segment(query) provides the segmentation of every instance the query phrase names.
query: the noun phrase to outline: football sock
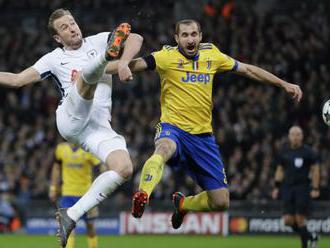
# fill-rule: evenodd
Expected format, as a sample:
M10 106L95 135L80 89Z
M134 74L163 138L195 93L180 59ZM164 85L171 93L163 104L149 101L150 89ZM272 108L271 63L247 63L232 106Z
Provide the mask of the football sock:
M150 196L150 195L155 187L159 182L162 176L164 165L164 160L162 156L158 154L154 154L146 161L143 167L140 178L139 190L144 191Z
M96 235L94 236L87 236L87 238L88 248L97 248L98 244L98 240Z
M105 56L104 54L100 54L95 58L89 61L88 65L84 66L82 69L82 74L81 74L84 81L88 84L92 85L97 83L97 82L101 77L104 74L105 68L108 62L105 58Z
M119 186L126 180L117 173L118 172L112 171L106 171L97 177L87 192L80 198L78 202L67 210L67 214L72 220L76 221L88 211L97 205L104 200Z
M204 191L194 196L191 196L185 197L182 205L182 210L187 211L210 211L211 209L208 202L209 200L209 198L206 191Z
M301 240L302 248L307 248L308 242L308 241L311 237L311 235L308 231L306 227L307 226L301 226L303 227L298 227L298 232L300 236Z
M74 248L75 240L75 234L73 233L72 232L67 241L67 243L66 248Z
M297 225L298 224L293 224L295 225L291 226L292 230L297 233L299 234L299 229Z

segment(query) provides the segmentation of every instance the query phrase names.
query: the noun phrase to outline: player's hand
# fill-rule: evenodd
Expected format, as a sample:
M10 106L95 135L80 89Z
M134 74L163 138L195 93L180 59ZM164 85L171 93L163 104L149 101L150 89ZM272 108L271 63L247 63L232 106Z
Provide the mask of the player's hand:
M121 61L119 61L118 66L118 74L120 81L129 81L133 79L132 73L128 65L128 63Z
M312 191L311 189L310 196L313 200L314 199L318 198L320 195L320 191L316 189L313 189Z
M299 85L288 83L286 82L282 85L285 91L292 96L293 100L298 101L296 102L300 102L301 99L303 94L301 89Z
M279 193L279 189L278 188L274 188L272 192L272 199L276 200L278 197Z

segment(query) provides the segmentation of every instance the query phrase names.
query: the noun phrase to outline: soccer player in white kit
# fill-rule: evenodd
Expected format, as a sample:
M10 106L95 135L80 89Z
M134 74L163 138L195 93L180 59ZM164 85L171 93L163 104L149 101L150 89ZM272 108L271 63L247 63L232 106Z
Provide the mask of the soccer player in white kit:
M123 52L118 63L118 72L120 80L125 81L133 79L128 64L139 51L142 44L143 38L137 34L130 34L130 25L126 23L120 25L111 33L106 32L83 38L80 29L71 13L64 9L59 9L50 14L48 27L54 39L62 46L43 56L32 66L19 73L0 72L0 85L16 88L34 83L49 77L53 78L58 87L62 97L61 102L56 111L56 119L58 130L63 137L70 142L78 144L87 151L93 153L107 165L108 170L97 177L88 191L75 205L68 209L61 209L56 213L59 224L58 234L62 247L66 246L67 239L79 218L85 213L105 199L120 185L132 175L133 167L130 157L127 151L125 139L114 131L110 126L111 112L111 100L112 82L111 75L106 74L108 61L118 57L123 46Z

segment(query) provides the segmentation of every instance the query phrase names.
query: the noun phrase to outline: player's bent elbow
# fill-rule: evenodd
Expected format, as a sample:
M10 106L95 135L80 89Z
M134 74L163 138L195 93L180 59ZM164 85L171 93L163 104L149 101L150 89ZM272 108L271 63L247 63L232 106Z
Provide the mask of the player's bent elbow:
M17 78L13 78L15 79L11 81L13 82L9 85L13 88L17 88L16 89L23 87L21 86L24 86L23 82L19 80L19 77L15 77Z

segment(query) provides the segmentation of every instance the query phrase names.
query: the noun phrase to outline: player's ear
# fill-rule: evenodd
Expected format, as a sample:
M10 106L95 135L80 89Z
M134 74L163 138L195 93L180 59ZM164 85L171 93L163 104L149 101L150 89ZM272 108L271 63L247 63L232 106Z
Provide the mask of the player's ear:
M199 39L199 42L201 42L202 38L202 33L201 31L199 37L200 35Z
M53 35L54 40L58 43L62 44L62 41L59 35L55 34L56 35Z
M178 45L179 43L179 38L177 34L175 34L174 37L177 43Z

